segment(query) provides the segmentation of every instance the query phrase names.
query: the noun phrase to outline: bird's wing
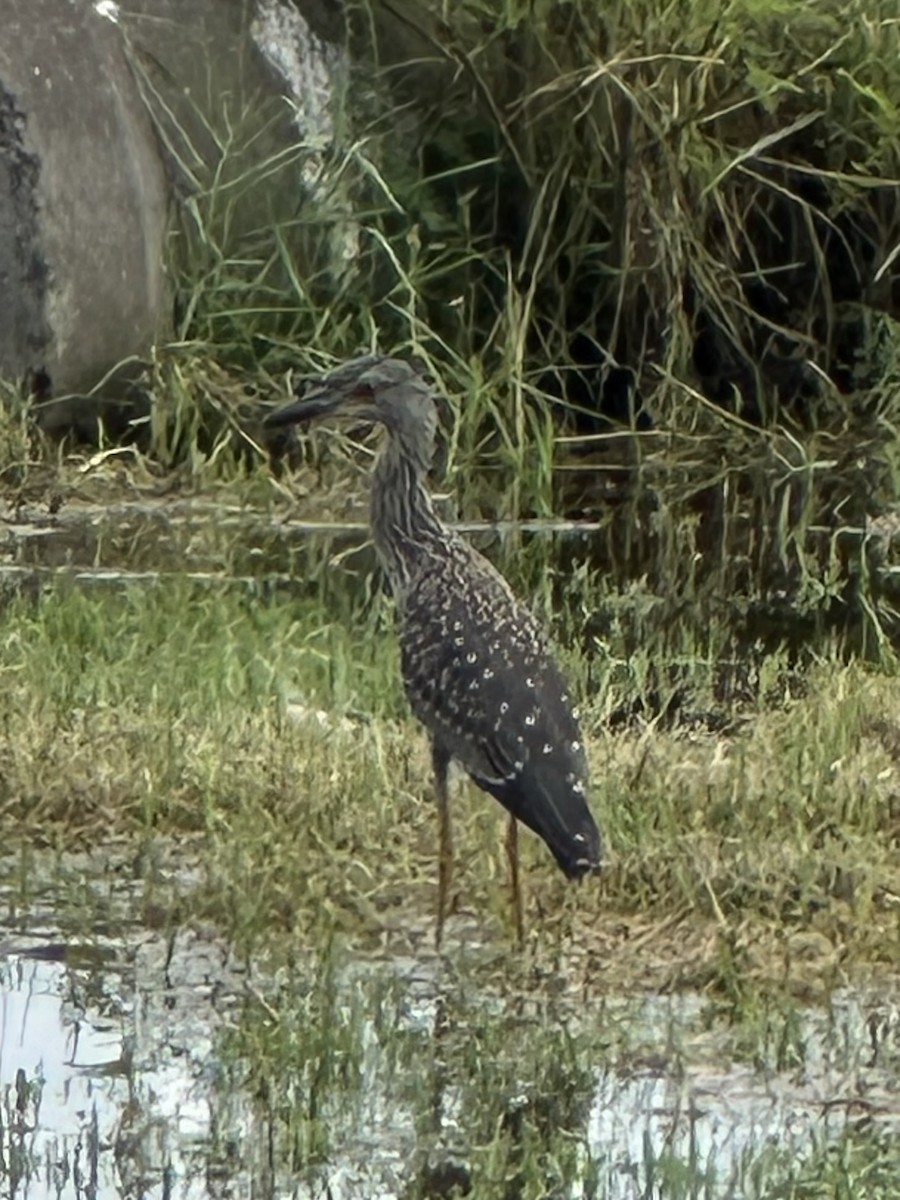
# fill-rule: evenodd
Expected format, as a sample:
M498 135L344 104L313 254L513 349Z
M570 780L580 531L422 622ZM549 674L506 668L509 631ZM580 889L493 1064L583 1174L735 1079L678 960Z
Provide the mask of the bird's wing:
M415 714L483 787L513 779L534 762L549 767L551 758L566 775L582 781L586 772L580 732L563 677L548 650L543 633L533 615L514 599L505 581L474 552L461 561L441 566L417 579L404 601L399 630L404 681Z
M444 751L459 761L478 785L544 839L563 871L573 879L599 866L602 841L586 800L586 763L578 723L562 676L546 646L540 627L528 610L516 602L504 580L477 555L456 551L414 580L400 607L400 637L404 682L412 707Z

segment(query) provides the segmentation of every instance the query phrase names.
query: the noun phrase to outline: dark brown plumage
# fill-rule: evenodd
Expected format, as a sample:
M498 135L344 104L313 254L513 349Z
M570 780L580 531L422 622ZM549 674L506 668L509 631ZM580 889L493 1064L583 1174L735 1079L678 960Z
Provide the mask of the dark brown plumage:
M396 604L403 679L410 706L430 733L441 826L438 937L440 941L451 866L447 778L450 761L457 760L478 786L498 800L512 816L508 842L519 938L523 934L515 834L517 820L539 834L568 878L577 878L600 867L601 838L586 801L587 769L581 734L565 683L535 618L515 597L502 575L481 555L436 517L426 482L438 422L429 386L403 361L369 356L351 361L309 387L302 398L271 414L267 424L282 425L340 411L382 423L389 432L388 444L374 468L370 521L376 549L387 573Z

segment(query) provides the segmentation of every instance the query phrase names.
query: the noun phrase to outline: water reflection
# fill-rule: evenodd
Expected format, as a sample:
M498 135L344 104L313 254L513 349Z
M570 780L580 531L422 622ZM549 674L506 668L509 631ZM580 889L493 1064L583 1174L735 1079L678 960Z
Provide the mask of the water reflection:
M137 939L124 963L120 952L112 966L72 966L70 961L41 958L41 945L29 944L25 954L10 946L0 967L0 1091L3 1111L2 1172L7 1179L0 1194L11 1197L84 1196L97 1200L123 1196L192 1200L210 1195L209 1182L216 1169L214 1127L216 1092L214 1044L221 1021L239 993L240 978L219 943L187 930L171 941L150 934ZM81 957L76 946L69 957Z
M671 1177L701 1188L658 1193L731 1195L747 1164L771 1145L797 1156L859 1121L894 1129L898 1126L896 1017L889 1002L847 991L836 996L829 1009L803 1014L794 1035L803 1052L787 1070L729 1061L728 1028L710 1021L707 1003L697 995L602 998L573 1007L582 1030L604 1030L609 1052L594 1062L576 1045L571 1064L526 1056L521 1048L547 1031L554 1011L528 999L515 1005L500 993L473 996L463 980L450 983L438 962L403 959L345 963L325 986L331 1007L325 1010L315 996L314 970L251 983L212 929L185 928L170 937L129 924L121 936L95 937L85 946L64 943L50 926L38 936L39 913L25 943L17 933L0 934L0 1196L194 1200L201 1197L285 1196L350 1200L409 1196L413 1176L435 1190L470 1185L472 1147L491 1132L479 1124L479 1086L506 1096L502 1120L515 1137L517 1114L534 1129L564 1121L580 1153L581 1183L558 1194L581 1196L589 1173L609 1200L638 1200ZM300 1050L300 1059L273 1060L266 1105L241 1091L249 1071L222 1052L223 1038L259 1012ZM285 1152L284 1113L309 1107L309 1083L332 1036L360 1091L320 1099L328 1137L306 1156L300 1139ZM503 1074L499 1058L502 1045L509 1051Z
M76 1191L89 1188L97 1195L118 1195L109 1154L100 1152L101 1145L109 1146L115 1136L122 1102L121 1049L123 1028L116 1022L85 1021L68 1000L69 980L65 964L15 958L0 967L0 1081L2 1085L4 1121L3 1165L9 1178L9 1195L45 1194L44 1184L63 1189L70 1178ZM35 1177L42 1181L34 1193Z

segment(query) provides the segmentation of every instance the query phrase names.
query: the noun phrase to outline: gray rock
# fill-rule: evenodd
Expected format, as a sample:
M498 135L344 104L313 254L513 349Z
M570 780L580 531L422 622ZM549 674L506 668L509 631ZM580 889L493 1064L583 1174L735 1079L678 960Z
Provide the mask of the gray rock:
M97 406L82 395L93 390L104 397L127 398L153 345L173 335L172 297L164 263L177 200L202 194L215 170L219 186L245 177L255 164L284 160L282 169L267 172L265 188L234 190L242 198L227 218L231 236L294 216L306 179L289 149L301 139L324 150L332 136L329 80L341 57L320 40L321 23L308 24L297 7L277 0L4 0L0 49L0 379L27 380L42 399L46 426L95 424ZM297 104L285 102L293 87Z
M164 324L168 305L161 261L166 229L167 188L149 115L141 102L118 27L83 0L5 0L0 60L0 375L14 379L44 371L55 394L88 389L119 363L147 350Z

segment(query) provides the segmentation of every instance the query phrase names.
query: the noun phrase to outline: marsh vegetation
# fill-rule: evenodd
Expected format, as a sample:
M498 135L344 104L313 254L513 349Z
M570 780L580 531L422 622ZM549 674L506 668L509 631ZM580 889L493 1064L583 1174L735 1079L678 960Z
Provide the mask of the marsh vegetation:
M618 5L601 16L584 3L403 8L406 70L385 58L387 7L350 9L352 149L298 146L250 176L240 165L240 113L224 113L215 172L192 180L173 269L178 280L178 338L147 365L144 395L123 438L52 443L40 433L40 404L9 385L0 417L0 472L6 527L0 582L0 830L4 1012L29 991L59 1000L57 1021L113 1033L102 1100L53 1147L39 1135L54 1090L76 1086L5 1041L1 1154L10 1196L67 1161L72 1194L201 1195L583 1197L892 1197L898 1191L896 962L900 953L900 706L895 535L900 434L897 238L900 227L900 21L880 4ZM445 956L431 952L437 843L426 746L402 699L390 613L363 530L370 433L323 430L293 443L263 444L258 413L285 394L287 377L371 346L420 359L445 390L445 433L434 488L547 622L579 694L609 861L599 881L568 889L534 839L522 839L529 937L521 955L510 938L500 812L463 784L454 797L458 871ZM314 171L316 186L290 218L262 219L268 188ZM425 58L441 85L433 110L415 64ZM426 96L412 121L408 88Z

